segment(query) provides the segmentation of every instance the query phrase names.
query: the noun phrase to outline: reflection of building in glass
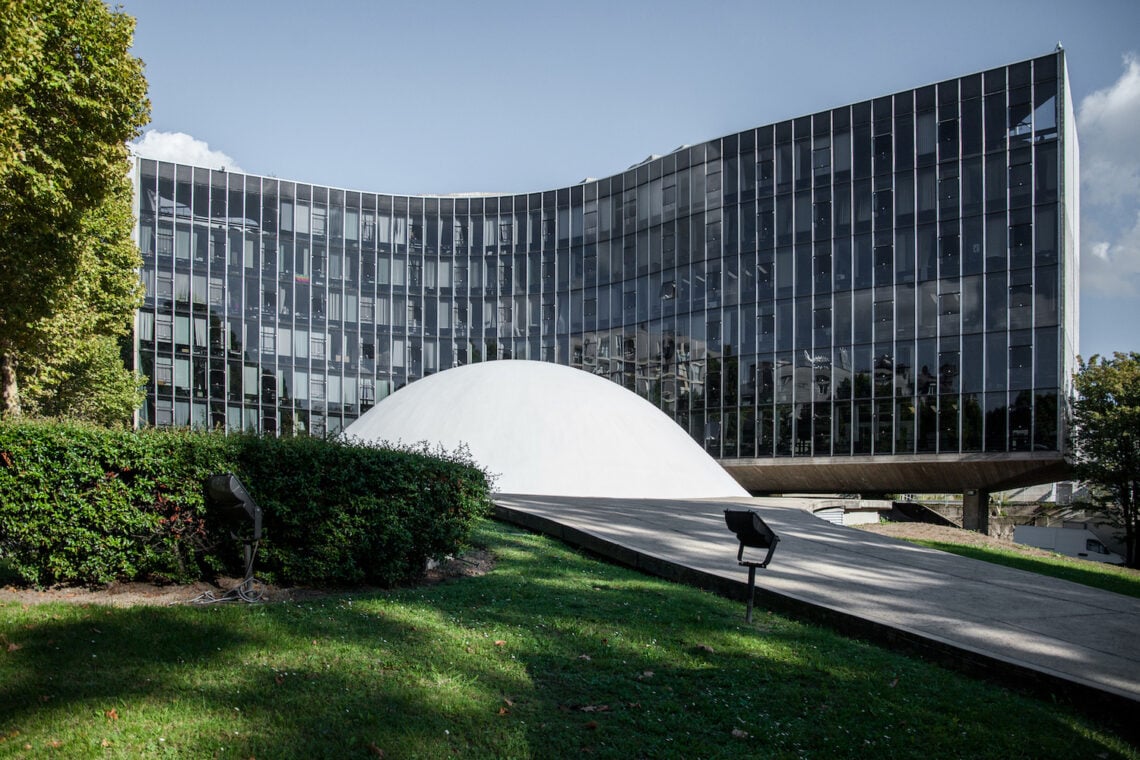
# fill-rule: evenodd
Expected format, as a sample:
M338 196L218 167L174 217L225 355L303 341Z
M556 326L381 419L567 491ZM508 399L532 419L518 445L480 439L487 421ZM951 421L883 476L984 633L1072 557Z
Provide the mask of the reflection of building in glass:
M323 434L338 431L397 387L448 367L491 359L528 358L567 364L608 378L655 402L753 490L963 490L1048 478L1061 463L1063 401L1076 347L1077 148L1062 52L1048 56L735 134L653 158L607 179L526 195L418 197L375 194L144 160L137 161L139 237L147 297L138 317L138 364L151 381L141 419L148 424Z

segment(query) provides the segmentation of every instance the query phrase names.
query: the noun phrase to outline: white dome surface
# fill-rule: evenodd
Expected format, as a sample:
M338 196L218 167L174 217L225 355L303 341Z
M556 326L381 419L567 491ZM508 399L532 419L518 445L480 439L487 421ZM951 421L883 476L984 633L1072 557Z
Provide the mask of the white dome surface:
M646 400L608 380L577 369L540 361L502 360L461 366L420 379L390 395L346 428L345 435L366 442L442 445L448 451L465 444L476 462L496 478L495 489L499 493L632 498L691 498L748 496L747 492L670 418Z

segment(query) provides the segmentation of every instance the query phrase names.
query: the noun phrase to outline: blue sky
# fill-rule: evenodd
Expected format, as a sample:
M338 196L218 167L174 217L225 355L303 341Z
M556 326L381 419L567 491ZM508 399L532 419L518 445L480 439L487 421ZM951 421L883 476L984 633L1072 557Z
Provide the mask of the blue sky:
M235 166L250 172L356 189L393 193L518 192L555 188L621 171L652 153L664 154L678 146L1048 53L1061 41L1067 54L1082 157L1081 354L1140 351L1140 3L1135 0L1005 0L816 2L625 0L426 2L246 0L242 2L123 0L123 9L138 19L134 52L145 61L153 113L147 152L166 158Z

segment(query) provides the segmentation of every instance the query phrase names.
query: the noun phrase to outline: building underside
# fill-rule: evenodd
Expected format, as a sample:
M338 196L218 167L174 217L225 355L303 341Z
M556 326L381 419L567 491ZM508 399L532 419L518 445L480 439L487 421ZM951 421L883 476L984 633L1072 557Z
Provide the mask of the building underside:
M874 457L817 457L809 459L744 459L720 460L720 464L752 493L850 493L873 494L902 493L959 493L966 489L975 489L991 492L1066 479L1070 470L1063 456L1056 452L1031 453L1027 452L979 453L895 456L887 460Z

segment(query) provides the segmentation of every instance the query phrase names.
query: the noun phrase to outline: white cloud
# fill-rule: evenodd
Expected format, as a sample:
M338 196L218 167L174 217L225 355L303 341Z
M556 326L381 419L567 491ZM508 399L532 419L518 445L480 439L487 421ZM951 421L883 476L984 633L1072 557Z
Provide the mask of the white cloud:
M163 132L148 130L141 139L130 145L133 152L144 157L158 160L181 163L216 169L223 168L228 171L245 172L231 157L220 151L210 149L208 143L181 132Z
M1082 247L1081 272L1081 287L1089 292L1109 296L1132 296L1140 293L1140 227L1140 211L1136 211L1131 227L1112 235L1086 234L1081 230L1085 241ZM1111 242L1103 238L1110 238Z
M1081 101L1077 121L1082 150L1082 175L1084 199L1097 204L1110 204L1131 198L1140 198L1140 61L1134 53L1124 57L1124 74L1110 87L1092 93Z
M1116 82L1085 97L1080 103L1077 120L1081 151L1082 253L1082 287L1093 293L1123 296L1140 294L1140 58L1134 53L1128 53L1123 60L1124 71Z

